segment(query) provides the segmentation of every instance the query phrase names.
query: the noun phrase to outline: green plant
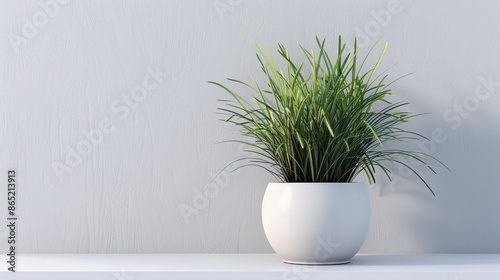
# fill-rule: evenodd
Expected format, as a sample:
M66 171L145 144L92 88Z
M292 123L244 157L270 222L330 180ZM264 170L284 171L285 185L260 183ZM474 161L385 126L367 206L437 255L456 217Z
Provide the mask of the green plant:
M272 50L267 56L257 44L257 58L267 79L265 87L259 85L254 80L252 85L232 78L227 80L251 88L251 101L220 83L210 81L229 93L232 98L220 100L225 106L217 109L228 117L223 120L241 128L241 134L250 138L250 140L233 140L248 145L255 156L247 165L256 165L265 169L284 182L350 182L361 172L365 171L370 183L375 182L375 172L378 167L391 180L390 171L387 166L389 162L402 165L408 168L434 193L427 183L412 166L407 163L408 158L426 166L435 174L435 168L427 163L432 156L419 152L402 149L384 149L384 144L391 141L405 143L426 138L420 134L402 128L401 126L417 115L401 110L408 102L391 103L386 97L392 95L389 87L394 81L386 84L387 74L374 77L377 68L380 64L387 46L385 45L375 65L364 72L363 70L373 47L362 60L358 60L358 49L355 42L354 51L349 53L339 36L336 57L331 58L325 48L325 40L316 39L319 51L308 50L299 45L305 57L305 61L299 64L293 61L285 47L280 44L278 49L279 57L286 66L285 72L279 69ZM384 105L382 109L374 109L374 105Z

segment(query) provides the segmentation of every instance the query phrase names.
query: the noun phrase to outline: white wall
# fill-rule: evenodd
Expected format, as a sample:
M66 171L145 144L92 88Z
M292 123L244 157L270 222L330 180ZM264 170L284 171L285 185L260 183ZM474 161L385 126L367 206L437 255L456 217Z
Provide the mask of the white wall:
M255 40L263 47L274 47L281 41L297 55L296 42L313 47L315 34L333 43L338 35L350 38L357 34L366 46L379 40L390 42L384 65L392 78L413 71L417 73L393 85L398 98L412 102L411 110L434 113L416 121L411 127L436 140L421 147L448 164L453 172L440 171L437 176L420 169L438 194L434 198L414 176L406 177L405 170L394 169L398 179L392 184L383 179L370 188L373 201L373 225L362 252L384 253L437 252L500 252L500 190L497 177L500 136L500 22L498 1L395 1L284 1L246 0L188 1L70 1L45 16L37 1L4 1L0 3L0 183L5 187L7 169L16 167L18 175L18 252L271 252L261 227L260 208L265 185L272 178L259 169L245 169L232 174L223 173L217 182L223 188L206 202L209 206L194 208L195 190L202 190L222 167L242 154L238 146L214 143L236 136L234 128L218 121L216 99L225 96L221 90L208 84L207 80L221 81L228 76L248 81L251 75L261 78L251 40ZM77 150L79 145L90 154L67 160L68 147ZM0 191L0 221L6 221L6 191ZM95 145L86 146L84 131L96 130ZM178 207L191 207L195 210L186 223ZM142 100L125 105L133 90ZM0 247L5 250L5 227L0 227ZM457 110L461 103L467 108L460 116ZM59 166L61 181L52 166ZM486 88L484 79L494 81ZM30 26L35 20L39 27Z

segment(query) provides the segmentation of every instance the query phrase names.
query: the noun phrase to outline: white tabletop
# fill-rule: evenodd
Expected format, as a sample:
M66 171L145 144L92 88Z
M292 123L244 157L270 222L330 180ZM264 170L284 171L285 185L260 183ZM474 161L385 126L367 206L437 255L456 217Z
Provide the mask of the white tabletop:
M419 279L455 280L474 279L500 279L500 254L438 254L416 255L357 255L349 265L308 266L284 264L278 256L273 254L26 254L17 256L16 273L8 272L6 262L0 268L0 279L55 279L92 279L115 280L178 279L293 279L301 280L313 279L382 279L386 280L393 279L403 280Z

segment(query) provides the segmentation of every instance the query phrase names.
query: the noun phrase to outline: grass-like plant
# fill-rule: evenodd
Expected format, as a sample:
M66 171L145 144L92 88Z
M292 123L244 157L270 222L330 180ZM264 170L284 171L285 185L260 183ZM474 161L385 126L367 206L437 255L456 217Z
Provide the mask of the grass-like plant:
M231 98L218 100L226 105L217 109L228 117L223 120L239 127L248 140L233 140L248 145L254 156L247 165L256 165L265 169L282 181L289 182L350 182L361 172L365 172L370 183L375 182L375 171L380 168L391 181L391 175L387 163L399 164L408 168L434 193L428 184L408 162L410 160L426 166L435 174L435 168L427 163L433 157L424 153L396 148L383 148L387 142L394 141L408 144L416 140L427 139L420 134L404 129L400 126L418 115L402 110L406 102L392 103L386 98L392 95L389 87L393 82L387 82L387 74L374 76L387 47L386 43L377 61L371 68L365 65L373 47L363 59L358 59L358 49L355 42L354 50L349 53L339 36L337 52L331 57L325 47L325 40L316 39L318 48L316 52L300 46L305 59L299 63L291 58L287 49L280 43L278 50L280 62L284 63L286 70L279 70L272 50L266 55L257 44L257 58L268 82L264 85L260 85L254 80L252 84L233 79L227 79L235 83L242 84L250 89L250 96L244 96L217 82L209 82L222 88L229 93Z

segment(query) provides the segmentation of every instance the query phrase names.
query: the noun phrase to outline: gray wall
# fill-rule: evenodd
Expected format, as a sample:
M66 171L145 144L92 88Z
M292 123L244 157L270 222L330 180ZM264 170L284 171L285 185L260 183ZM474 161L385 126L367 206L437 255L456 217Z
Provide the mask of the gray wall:
M500 17L500 3L496 1L402 1L266 1L262 0L170 1L76 1L54 5L54 0L42 0L44 8L35 1L0 1L0 178L4 185L8 168L16 168L18 180L18 252L107 252L242 252L271 252L261 226L260 207L266 185L272 178L261 170L252 168L222 173L211 187L209 199L198 195L220 169L244 153L237 145L215 143L238 135L234 128L218 121L216 99L225 96L218 88L207 84L207 80L221 81L228 76L249 81L251 74L261 81L252 40L267 48L283 42L297 56L296 42L313 47L315 34L333 43L339 34L350 40L356 34L363 46L371 46L379 39L390 44L383 66L392 77L417 71L394 85L395 99L412 101L411 111L433 113L417 119L411 127L429 137L432 141L413 145L413 149L426 151L444 161L452 170L434 175L418 166L438 195L434 198L415 176L408 176L407 170L394 167L395 181L380 180L370 187L373 204L373 224L362 252L379 253L454 252L500 252L500 190L497 177L500 136ZM0 220L6 219L6 191L0 193ZM0 247L5 250L5 227L0 227Z

